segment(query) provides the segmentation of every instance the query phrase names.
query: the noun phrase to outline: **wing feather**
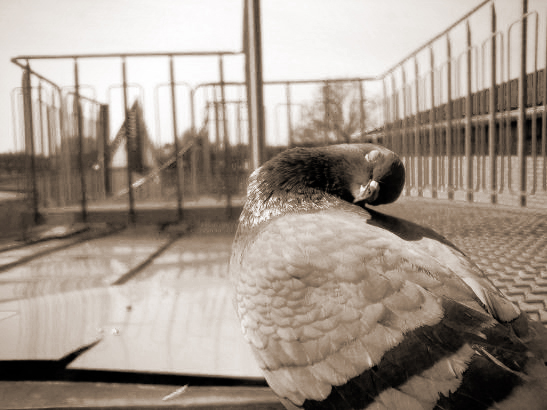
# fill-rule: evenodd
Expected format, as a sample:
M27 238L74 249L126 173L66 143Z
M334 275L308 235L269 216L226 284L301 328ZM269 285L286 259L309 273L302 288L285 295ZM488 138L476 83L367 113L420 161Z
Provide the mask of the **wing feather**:
M298 406L317 408L339 400L348 408L430 408L440 397L449 396L461 383L462 374L476 353L470 346L474 343L484 342L486 331L500 324L489 315L498 311L498 318L512 318L510 301L505 307L505 299L459 251L443 242L422 236L414 241L371 222L366 212L349 212L329 209L316 212L285 215L271 221L239 251L242 256L232 273L236 281L237 308L247 340L251 343L268 382L277 394ZM356 392L367 399L358 405L349 399ZM514 361L515 352L507 355Z

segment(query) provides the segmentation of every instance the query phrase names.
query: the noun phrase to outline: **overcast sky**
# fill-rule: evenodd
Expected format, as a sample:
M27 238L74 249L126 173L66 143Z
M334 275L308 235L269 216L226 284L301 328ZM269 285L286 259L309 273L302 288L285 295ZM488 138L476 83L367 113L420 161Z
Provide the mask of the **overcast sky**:
M0 0L0 151L13 150L10 120L10 91L20 85L21 70L10 62L10 58L21 55L100 53L155 51L240 50L242 35L242 0ZM361 76L369 76L379 74L480 3L479 0L262 0L263 56L265 80ZM177 78L195 84L216 79L218 63L206 59L194 62L177 61ZM97 76L119 82L119 62L111 61L102 65L82 63L82 83L94 82ZM157 63L128 62L130 79L149 77L166 82L168 72L166 62ZM37 63L33 66L63 84L72 84L72 64L66 61L63 65ZM241 80L242 76L241 60L226 61L226 79ZM507 8L519 5L519 0L499 0ZM547 5L546 0L537 1L533 4ZM105 95L96 95L100 99L106 99Z

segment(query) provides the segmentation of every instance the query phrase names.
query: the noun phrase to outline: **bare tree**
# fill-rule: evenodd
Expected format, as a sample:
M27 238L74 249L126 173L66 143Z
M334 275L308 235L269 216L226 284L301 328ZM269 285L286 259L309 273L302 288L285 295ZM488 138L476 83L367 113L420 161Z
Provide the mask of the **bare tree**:
M336 143L351 142L366 123L365 106L365 101L361 99L359 82L327 82L321 86L313 103L303 107L302 121L296 127L293 133L293 145L319 145ZM363 103L363 108L359 105Z

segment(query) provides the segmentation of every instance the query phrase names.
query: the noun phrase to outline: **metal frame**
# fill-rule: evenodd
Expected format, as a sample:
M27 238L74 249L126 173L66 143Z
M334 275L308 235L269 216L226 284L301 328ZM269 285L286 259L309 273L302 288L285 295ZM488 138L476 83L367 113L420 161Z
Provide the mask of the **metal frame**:
M68 100L72 99L76 139L79 145L78 170L81 217L84 222L88 219L89 190L84 161L84 127L95 126L100 155L98 160L104 170L103 180L105 192L111 191L108 175L108 105L81 94L86 86L80 83L79 62L84 59L111 58L120 60L125 122L129 124L128 89L133 86L128 82L126 64L129 59L138 57L164 58L168 61L169 83L160 86L169 86L173 133L174 159L167 162L176 164L176 186L177 220L183 219L184 195L184 170L183 155L191 155L193 187L196 186L196 150L187 146L179 147L178 131L180 127L176 88L175 67L176 58L209 56L218 58L219 82L189 87L191 130L196 133L196 92L209 87L218 94L206 103L205 110L215 109L216 139L222 137L225 175L224 188L228 216L232 216L232 201L234 181L230 179L232 155L229 136L230 128L226 105L233 102L226 96L226 87L246 87L250 169L257 168L266 158L266 133L264 107L264 86L285 87L285 101L276 105L274 114L277 126L278 108L286 107L288 145L293 145L295 125L291 109L300 104L294 96L294 87L299 84L319 84L325 92L322 101L326 125L330 109L329 86L338 82L359 83L359 95L351 104L359 104L359 126L361 138L372 132L366 130L365 85L374 82L380 85L383 93L381 134L386 145L400 153L407 168L406 196L414 192L421 197L427 189L434 199L444 192L453 200L460 191L470 203L480 192L487 191L493 204L499 202L499 196L508 192L517 195L521 206L526 206L528 196L547 191L547 66L543 73L543 99L540 106L537 99L538 77L539 18L537 12L528 10L528 0L522 0L522 15L503 31L498 27L494 0L486 0L380 75L372 77L263 81L260 10L259 0L244 0L243 51L204 51L156 53L107 53L72 55L18 56L11 61L23 69L22 87L25 146L28 153L34 221L40 221L40 203L36 161L35 130L43 141L39 145L45 153L44 136L48 139L48 153L54 152L53 136L57 133L61 139L72 121L66 116ZM73 86L68 94L51 80L32 70L30 61L51 59L73 61ZM486 6L490 8L490 36L479 45L473 43L469 19ZM224 81L224 59L230 56L245 56L245 83ZM134 188L143 184L147 177L133 181L130 146L126 143L128 209L130 223L136 221ZM511 33L519 25L520 66L516 86L518 93L516 110L513 109L514 81L511 77ZM465 25L464 51L453 57L454 39L450 36L455 28ZM537 173L537 112L541 110L541 184ZM33 89L37 90L39 107L38 124L33 123ZM84 100L94 105L94 119L85 118L82 107ZM534 19L534 43L531 49L527 43L529 19ZM533 169L530 182L527 173L527 145L529 140L532 152L530 158ZM204 144L203 167L210 170L208 139ZM527 74L526 61L529 50L534 53L533 73ZM446 41L446 55L435 55L434 44ZM52 124L57 100L59 115L54 129L43 128L44 123ZM238 104L236 131L241 140L241 112ZM518 170L512 165L513 141L516 141ZM51 88L51 103L42 95L45 84ZM518 176L518 189L513 190L514 170ZM429 62L420 68L419 57L424 55ZM517 122L516 140L511 136L512 125ZM532 136L528 139L526 125L530 119ZM329 144L329 133L324 127L324 142ZM527 94L527 80L532 86L531 99ZM125 139L129 142L129 125L125 129ZM491 80L486 84L487 68ZM43 103L47 109L43 117Z

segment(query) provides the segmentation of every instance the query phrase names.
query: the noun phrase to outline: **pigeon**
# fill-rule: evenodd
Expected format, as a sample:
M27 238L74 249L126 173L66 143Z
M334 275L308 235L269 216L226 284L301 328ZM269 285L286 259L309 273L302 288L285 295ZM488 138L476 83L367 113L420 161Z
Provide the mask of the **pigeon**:
M431 229L375 211L371 206L391 203L399 198L404 186L404 165L397 155L384 147L372 144L344 144L324 147L290 149L269 160L251 174L230 261L230 274L235 290L234 303L243 333L267 382L287 409L524 409L547 409L547 330L539 323L529 319L491 283L481 270L454 245Z

